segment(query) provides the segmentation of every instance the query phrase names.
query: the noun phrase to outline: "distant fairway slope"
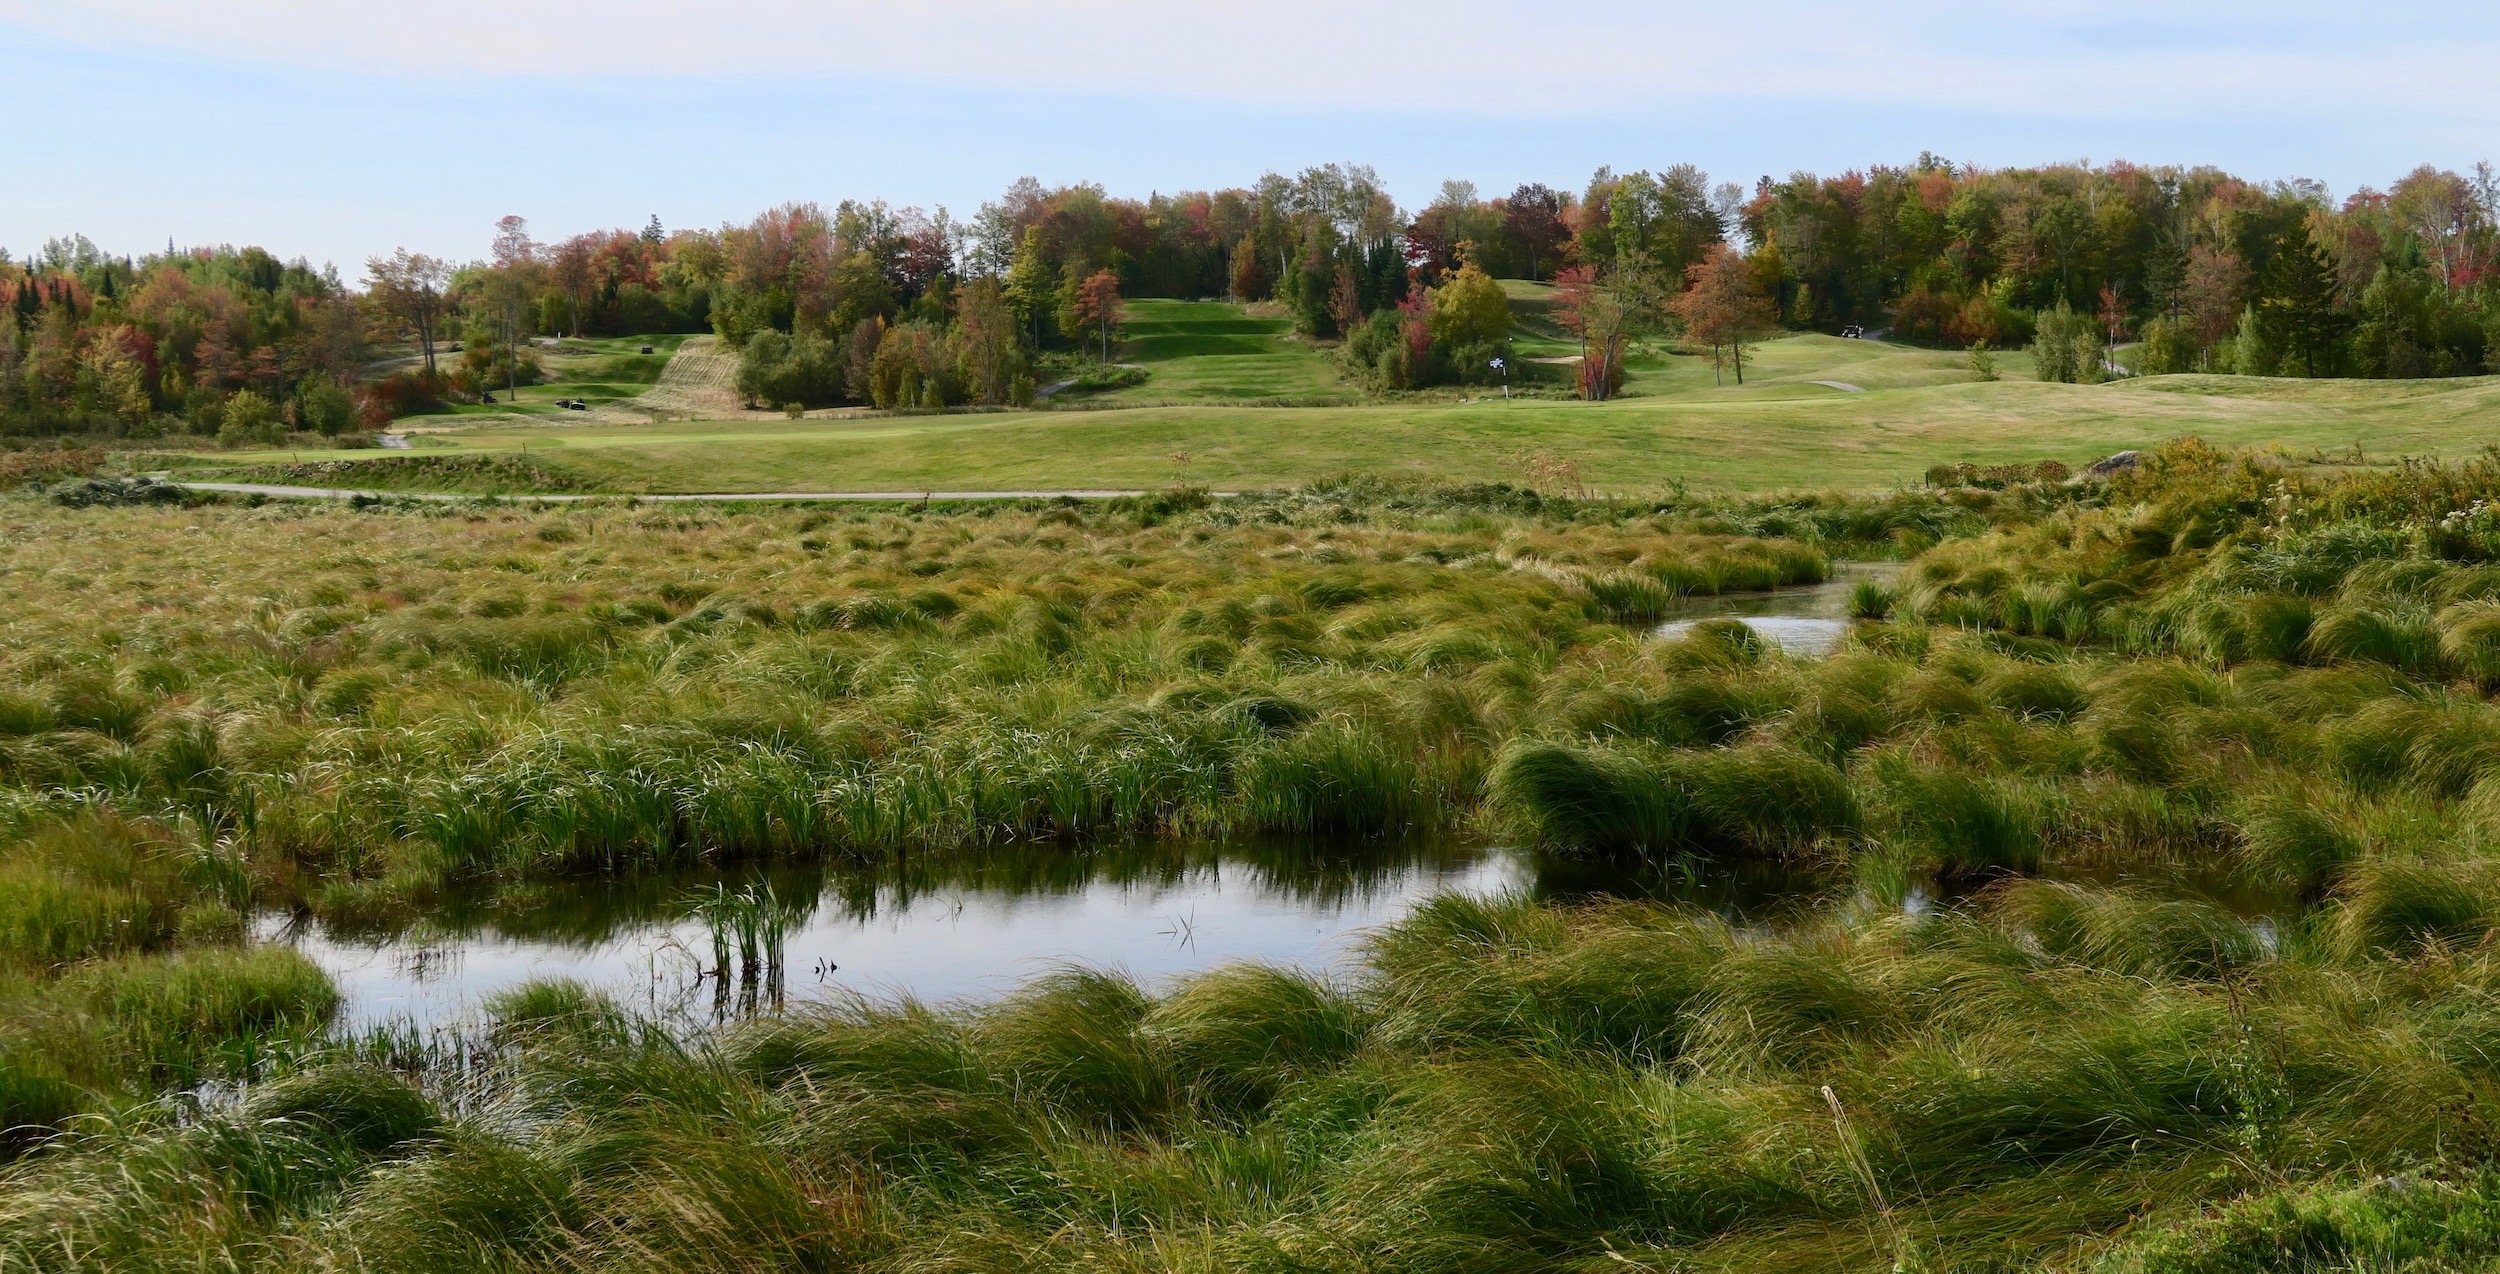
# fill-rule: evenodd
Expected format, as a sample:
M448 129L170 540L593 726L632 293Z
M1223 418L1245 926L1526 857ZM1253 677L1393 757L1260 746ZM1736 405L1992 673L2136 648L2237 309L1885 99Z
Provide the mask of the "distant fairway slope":
M2297 452L2466 455L2500 440L2500 377L2399 383L2170 375L2089 387L2035 382L2021 353L2001 356L2005 380L1978 382L1961 354L1811 335L1772 341L1751 352L1744 386L1700 357L1654 357L1624 397L1611 402L1445 397L1384 403L1354 401L1324 354L1283 334L1283 324L1222 303L1135 301L1123 357L1151 368L1148 384L1097 399L1093 409L788 420L777 417L515 428L485 424L420 439L436 455L527 451L531 467L561 490L660 493L868 490L1144 488L1184 480L1226 490L1288 485L1346 471L1471 481L1520 481L1538 451L1574 461L1591 490L1637 494L1681 483L1699 489L1881 488L1912 480L1937 462L2084 461L2192 433L2220 445L2278 446ZM691 404L715 395L725 356L695 337L670 363L653 393ZM263 452L219 457L274 482L284 455ZM313 485L359 485L332 465ZM1845 392L1816 381L1841 381L1869 392Z
M657 411L704 417L738 417L753 414L746 411L735 390L738 357L715 336L688 337L661 372L656 383L633 405Z
M1241 306L1226 302L1196 302L1148 299L1129 302L1120 357L1148 368L1148 382L1101 396L1094 401L1129 404L1200 403L1354 399L1360 391L1343 382L1334 363L1314 347L1291 334L1286 319L1253 317Z

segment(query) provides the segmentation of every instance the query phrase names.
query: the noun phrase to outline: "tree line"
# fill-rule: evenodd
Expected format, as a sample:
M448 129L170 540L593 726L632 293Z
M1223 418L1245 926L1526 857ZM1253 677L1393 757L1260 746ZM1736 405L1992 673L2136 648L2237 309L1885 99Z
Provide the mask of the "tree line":
M334 434L354 428L357 404L352 392L367 358L367 317L360 300L333 271L277 258L260 248L167 249L140 259L108 256L82 235L53 241L22 263L0 253L0 432L15 434L74 433L142 436L171 430L220 437L231 443L276 441L289 427Z
M2004 170L1964 168L1925 155L1913 166L1760 182L1736 219L1765 292L1786 327L1827 330L1888 327L1894 338L1936 345L2010 347L2046 337L2048 369L2088 378L2103 363L2092 351L2137 342L2136 371L2408 378L2500 372L2500 273L2495 273L2500 177L2487 162L2468 175L2421 166L2384 189L2364 188L2337 202L2316 182L2251 183L2213 168L2066 165Z
M740 391L757 405L927 407L1028 402L1038 381L1109 363L1124 298L1228 298L1269 307L1381 391L1490 378L1512 318L1500 279L1552 283L1555 318L1581 341L1577 388L1591 398L1619 390L1627 348L1647 336L1676 337L1741 379L1746 344L1776 330L1866 331L1932 347L2033 350L2044 376L2088 381L2113 370L2407 378L2500 372L2500 179L2488 163L2465 174L2425 167L2336 201L2316 182L2251 182L2215 169L2074 164L1988 170L1923 155L1911 165L1720 183L1690 165L1595 175L1576 192L1530 183L1498 196L1452 180L1420 210L1402 210L1368 166L1329 164L1220 191L1115 197L1100 186L1019 182L968 219L877 202L791 203L716 229L613 228L540 244L517 216L498 224L487 259L461 264L402 251L368 260L363 288L259 248L212 247L117 258L74 236L19 260L0 255L0 433L211 434L233 442L359 430L460 395L489 396L535 379L537 338L710 331L740 354Z

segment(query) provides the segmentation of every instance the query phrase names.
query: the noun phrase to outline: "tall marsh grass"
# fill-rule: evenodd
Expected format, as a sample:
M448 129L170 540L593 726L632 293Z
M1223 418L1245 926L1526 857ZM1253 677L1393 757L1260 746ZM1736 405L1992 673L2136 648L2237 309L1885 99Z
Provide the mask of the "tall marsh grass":
M795 1009L689 1043L577 1005L535 1019L471 1111L456 1114L367 1063L311 1060L242 1101L177 1119L140 1113L68 1134L0 1175L0 1259L67 1269L256 1264L397 1269L466 1267L1263 1268L1281 1252L1310 1271L1671 1266L1892 1269L1908 1258L1998 1268L2310 1268L2269 1257L2274 1213L2235 1204L2396 1173L2416 1192L2371 1197L2422 1213L2391 1231L2358 1221L2308 1230L2352 1253L2476 1252L2480 1177L2425 1165L2472 1163L2492 1112L2476 1040L2497 1028L2487 958L2348 950L2331 910L2317 936L2261 932L2212 903L2137 890L2016 881L1954 911L1745 934L1704 913L1637 903L1558 908L1516 899L1442 899L1384 931L1342 983L1252 965L1214 970L1154 994L1111 972L1065 969L985 1008L837 1003ZM2217 1251L2225 1232L2250 1236L2244 1265L2136 1265Z
M0 963L0 1115L22 1126L0 1171L0 1269L992 1269L1405 1271L1699 1269L2255 1271L2474 1268L2496 1258L2490 1167L2500 1155L2500 725L2488 701L2500 536L2473 501L2500 494L2500 462L2330 473L2178 443L2110 483L1961 497L1602 505L1347 481L1251 499L927 511L60 509L0 502L12 573L42 596L0 617ZM1012 871L1074 846L1227 834L1390 836L1431 827L1519 837L1561 854L1803 862L1855 886L1769 921L1652 903L1433 898L1326 975L1246 965L1150 987L1112 970L1061 969L990 1005L801 1003L677 1035L567 986L512 995L476 1047L319 1040L336 993L295 955L240 940L246 904L389 915L467 879L773 857L871 858L959 848ZM1841 653L1793 660L1732 624L1657 643L1644 627L1683 594L1822 579L1833 546L1928 546L1885 592L1862 591ZM780 895L721 891L700 902L718 967L770 977ZM148 1102L152 1091L243 1080L241 1101Z

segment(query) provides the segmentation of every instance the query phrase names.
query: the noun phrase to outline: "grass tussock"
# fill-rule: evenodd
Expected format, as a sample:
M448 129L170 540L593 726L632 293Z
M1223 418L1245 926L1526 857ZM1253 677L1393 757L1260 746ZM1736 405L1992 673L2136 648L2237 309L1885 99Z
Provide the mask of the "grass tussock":
M1256 965L1215 970L1156 994L1101 971L1058 971L988 1008L832 1004L790 1011L690 1045L549 989L511 1007L539 1024L508 1047L481 1105L454 1112L367 1063L311 1061L200 1119L131 1118L86 1128L1 1172L0 1253L52 1269L264 1259L383 1268L851 1263L868 1268L1256 1267L1283 1251L1315 1270L1571 1267L1593 1262L1874 1269L1922 1258L2059 1269L2079 1254L2106 1269L2304 1269L2302 1254L2466 1256L2483 1251L2487 1182L2407 1166L2477 1154L2493 1118L2475 1040L2492 1030L2493 966L2479 955L2349 949L2336 938L2346 903L2331 904L2319 936L2269 939L2213 904L2137 890L2018 881L1965 908L1876 923L1809 922L1777 937L1740 935L1706 914L1636 903L1559 909L1521 899L1442 899L1380 934L1361 969L1341 985Z
M1511 1269L2368 1270L2488 1265L2500 1031L2500 722L2491 709L2500 463L2326 472L2179 443L2107 483L1936 498L1597 506L1502 489L1411 491L1352 481L1224 503L1190 493L1088 507L803 511L96 509L0 504L19 596L0 650L0 1113L18 1128L0 1173L0 1268L1506 1270ZM300 957L243 940L251 905L388 916L460 879L945 848L974 855L1239 832L1382 837L1432 827L1520 837L1552 853L1804 864L1843 886L1765 918L1638 902L1430 899L1329 975L1249 965L1150 987L1111 970L1061 969L990 1005L803 1004L706 1034L675 1036L574 985L537 984L505 996L455 1087L421 1063L318 1039L336 994ZM1923 548L1891 584L1856 591L1841 652L1797 660L1735 623L1652 641L1645 628L1687 594L1819 580L1836 545ZM705 904L721 968L773 969L780 898L721 890ZM151 1105L148 1095L205 1084L236 1099Z

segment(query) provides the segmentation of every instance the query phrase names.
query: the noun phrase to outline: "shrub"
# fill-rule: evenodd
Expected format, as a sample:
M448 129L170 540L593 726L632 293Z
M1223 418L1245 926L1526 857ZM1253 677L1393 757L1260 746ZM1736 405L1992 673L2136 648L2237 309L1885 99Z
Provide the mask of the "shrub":
M767 329L750 336L741 352L734 386L747 405L795 405L802 408L830 405L844 400L843 356L832 341L806 332L795 336Z
M306 379L298 390L295 402L296 421L301 430L334 437L346 434L358 424L357 406L352 393L326 377L312 377Z
M220 446L229 449L253 446L274 446L284 441L284 427L276 408L269 400L248 389L239 391L225 401L221 411L217 439Z
M25 485L47 483L66 478L89 477L102 470L108 454L99 448L63 448L0 451L0 491L14 490Z

